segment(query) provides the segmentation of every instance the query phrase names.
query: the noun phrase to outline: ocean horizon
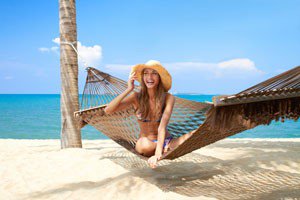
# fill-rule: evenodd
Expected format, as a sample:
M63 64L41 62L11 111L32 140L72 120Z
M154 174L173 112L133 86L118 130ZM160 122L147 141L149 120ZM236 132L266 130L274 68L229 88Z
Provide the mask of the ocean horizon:
M1 111L0 122L0 138L21 139L59 139L60 137L61 126L60 117L60 94L0 94L0 107ZM300 138L300 124L299 119L296 123L292 120L287 120L283 123L274 121L268 126L262 125L250 130L248 130L230 137L231 138ZM187 99L201 102L212 101L212 97L217 95L207 94L185 93L176 93L175 96ZM107 137L91 126L88 125L81 130L82 139L109 139Z

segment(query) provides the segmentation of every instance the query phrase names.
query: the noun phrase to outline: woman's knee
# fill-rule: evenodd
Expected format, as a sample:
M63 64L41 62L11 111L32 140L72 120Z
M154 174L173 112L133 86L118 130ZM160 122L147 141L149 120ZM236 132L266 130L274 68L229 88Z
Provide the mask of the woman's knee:
M197 131L195 130L194 130L190 132L185 134L178 138L172 139L168 145L168 146L171 150L176 148L183 143L189 138Z
M137 152L145 156L150 156L154 154L156 146L157 145L146 137L142 137L140 138L139 138L136 144L136 147L135 148Z

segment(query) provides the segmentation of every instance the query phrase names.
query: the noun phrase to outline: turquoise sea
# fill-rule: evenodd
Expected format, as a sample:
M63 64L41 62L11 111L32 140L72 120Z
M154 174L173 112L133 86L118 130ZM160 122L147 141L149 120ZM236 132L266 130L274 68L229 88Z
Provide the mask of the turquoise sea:
M29 139L60 139L60 94L47 94L43 95L31 94L0 94L0 138ZM236 135L231 138L300 138L300 122L295 122L291 120L284 123L278 122L274 122L268 126L260 126ZM107 139L107 137L100 133L90 125L82 129L82 139ZM205 101L211 101L212 95L198 95L178 94L177 96L188 99L202 102Z

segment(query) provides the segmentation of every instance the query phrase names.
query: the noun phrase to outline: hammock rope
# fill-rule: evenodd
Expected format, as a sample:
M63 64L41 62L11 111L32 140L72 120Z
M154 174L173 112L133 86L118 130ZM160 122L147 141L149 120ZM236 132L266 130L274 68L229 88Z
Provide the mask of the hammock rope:
M273 120L280 120L291 119L298 120L300 113L300 67L295 68L254 86L235 95L214 97L214 104L205 103L193 101L177 97L175 97L175 103L171 118L167 127L168 130L175 138L195 130L194 134L182 144L173 150L163 154L163 159L174 159L212 143L262 124L267 125ZM143 159L148 159L135 151L135 144L139 136L139 127L134 114L134 110L133 106L121 111L116 112L112 114L105 114L104 109L108 103L127 88L127 82L118 78L93 68L89 67L81 102L81 110L75 113L79 126L82 127L89 124L125 148ZM138 92L140 88L136 86L134 92Z

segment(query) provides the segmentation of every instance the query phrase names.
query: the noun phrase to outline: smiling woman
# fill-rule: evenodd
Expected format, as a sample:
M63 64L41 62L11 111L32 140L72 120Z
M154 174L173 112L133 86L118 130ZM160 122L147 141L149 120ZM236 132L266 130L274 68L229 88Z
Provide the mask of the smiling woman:
M145 73L136 73L134 66L128 83L118 78L111 75L92 68L88 68L88 74L82 100L82 110L75 113L80 127L90 124L122 146L143 159L147 159L154 167L158 159L154 157L161 145L161 151L170 144L171 149L167 148L168 152L163 154L161 159L174 159L217 141L263 124L267 125L273 120L298 119L300 115L299 104L300 93L299 92L299 79L300 67L296 67L234 95L213 97L215 104L198 102L177 97L175 97L176 102L173 107L172 100L173 96L166 92L163 106L160 115L154 112L155 108L149 106L152 117L146 115L143 120L142 113L137 112L138 108L138 96L143 90L139 87L134 88L133 83L136 79L142 80L141 84L146 83L154 84L157 82L154 77L143 77ZM136 123L136 118L134 114L146 124L147 120L153 123L159 122L157 140L146 137L141 134L149 132L150 123L145 126L145 132L141 132L139 123ZM167 130L175 137L180 138L185 141L180 145L173 149L171 143L177 140L167 137L167 131L159 128L163 126L164 117L168 115L172 111L172 117L167 120L168 125ZM151 150L149 139L153 142L157 142L154 152L154 156L150 158L146 156L147 152ZM118 109L107 108L107 104L112 101L123 102ZM152 74L159 73L159 69L153 69L154 66L144 66L144 69L150 69ZM167 83L160 73L160 78L158 83ZM129 84L134 90L131 95L128 89ZM132 105L126 109L122 110L128 103ZM145 103L151 103L151 92L148 101ZM164 135L164 139L159 139L160 135ZM165 131L166 135L160 134L161 131ZM152 90L146 87L147 93ZM180 136L190 137L188 139ZM139 151L139 146L143 148ZM124 98L128 93L128 97Z
M193 134L193 131L183 135L175 140L167 130L167 126L171 116L175 101L175 97L167 92L171 88L172 80L170 73L157 61L151 60L144 64L139 64L133 67L130 74L128 82L128 86L126 90L107 105L105 112L109 114L126 108L132 105L134 106L135 111L140 130L140 134L135 146L135 150L142 155L149 157L148 161L151 167L155 167L158 160L161 159L163 152L166 152L175 148L182 143ZM131 93L134 89L134 83L135 79L141 83L141 91ZM130 93L129 97L125 97Z

